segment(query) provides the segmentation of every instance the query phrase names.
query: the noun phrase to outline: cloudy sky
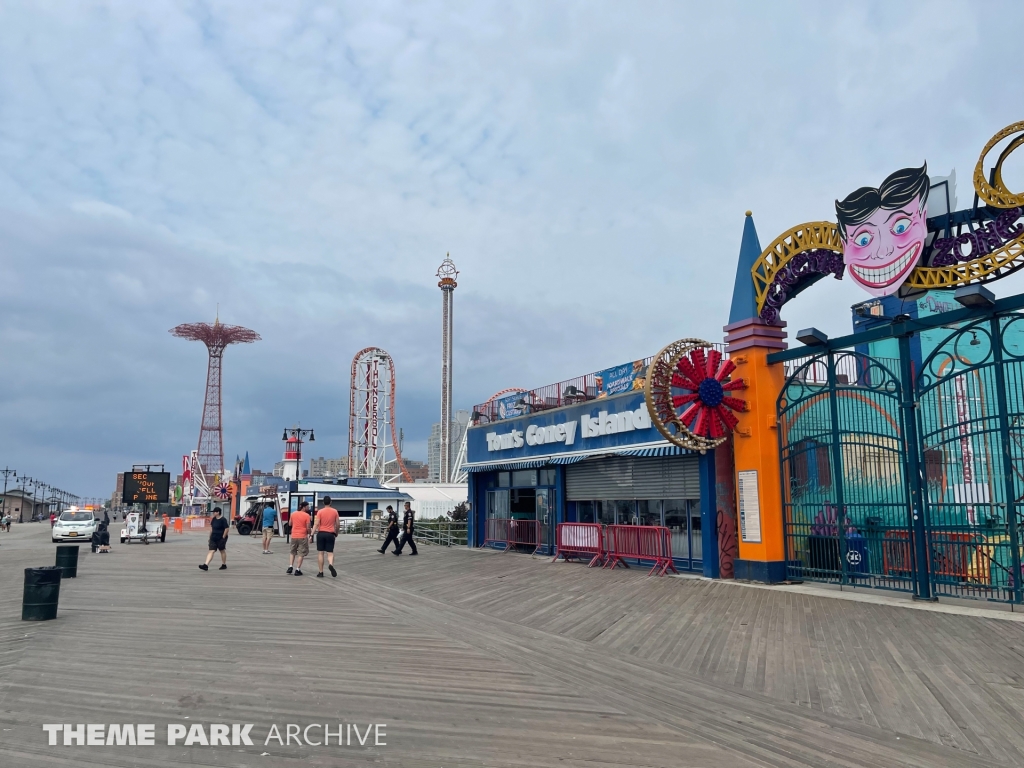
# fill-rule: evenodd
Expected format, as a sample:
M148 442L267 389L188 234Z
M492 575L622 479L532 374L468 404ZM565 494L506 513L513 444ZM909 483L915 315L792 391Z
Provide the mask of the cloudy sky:
M1000 127L1024 118L1024 86L1017 54L1024 7L1020 2L837 3L532 2L57 2L0 0L0 432L6 465L83 495L110 495L116 472L146 460L176 464L196 444L206 369L205 349L167 334L175 324L215 318L257 329L263 341L226 352L224 432L228 459L247 450L261 469L280 458L282 427L300 422L318 432L313 456L346 453L348 372L353 353L372 344L389 350L398 368L398 414L408 456L422 460L439 405L440 294L433 274L448 251L461 271L455 298L455 403L466 409L503 387L540 385L648 355L681 336L722 339L745 209L752 209L763 246L797 222L832 218L834 199L925 159L934 175L958 171L961 204L970 204L969 178L981 147ZM833 334L849 332L849 304L865 297L853 284L825 280L785 308L790 328L814 325ZM1024 188L1024 160L1005 173L1012 188ZM1024 290L1024 277L998 286L1000 294Z

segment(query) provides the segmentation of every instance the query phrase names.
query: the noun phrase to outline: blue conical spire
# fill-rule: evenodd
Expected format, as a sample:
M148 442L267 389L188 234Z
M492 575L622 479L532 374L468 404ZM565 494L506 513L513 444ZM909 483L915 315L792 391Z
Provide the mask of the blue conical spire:
M754 286L751 271L760 256L762 251L752 217L751 211L746 211L746 215L738 261L729 319L730 324L753 318L758 317Z
M242 468L242 475L250 475L251 473L248 450L246 452L244 462Z

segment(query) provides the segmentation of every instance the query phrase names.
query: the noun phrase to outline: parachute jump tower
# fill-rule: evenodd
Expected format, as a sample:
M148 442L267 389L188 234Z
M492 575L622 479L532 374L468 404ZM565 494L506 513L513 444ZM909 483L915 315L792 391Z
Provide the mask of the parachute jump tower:
M221 324L218 317L214 323L192 323L179 325L169 331L173 336L195 341L201 341L207 346L209 358L206 391L198 444L198 460L206 475L224 475L224 460L222 426L222 363L224 350L231 344L252 343L262 338L255 331L239 326Z

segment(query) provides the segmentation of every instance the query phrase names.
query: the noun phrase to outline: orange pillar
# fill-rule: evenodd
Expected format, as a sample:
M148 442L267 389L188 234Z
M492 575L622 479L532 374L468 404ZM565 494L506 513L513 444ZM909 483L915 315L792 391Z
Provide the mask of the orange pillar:
M724 326L727 353L738 368L732 376L744 379L748 387L742 394L748 405L748 412L740 414L733 441L737 511L738 557L734 563L735 578L766 582L782 581L785 577L784 535L780 478L780 463L776 413L776 404L784 383L782 365L767 365L768 353L787 348L785 323L769 324L758 318L752 271L761 253L751 214L747 211L728 326Z
M769 326L755 319L725 326L727 350L738 369L733 375L743 378L749 384L744 394L749 410L740 414L733 441L737 500L738 556L735 565L735 578L769 582L783 581L785 577L779 450L775 404L784 384L782 365L768 365L766 359L770 352L786 348L785 333L781 325Z

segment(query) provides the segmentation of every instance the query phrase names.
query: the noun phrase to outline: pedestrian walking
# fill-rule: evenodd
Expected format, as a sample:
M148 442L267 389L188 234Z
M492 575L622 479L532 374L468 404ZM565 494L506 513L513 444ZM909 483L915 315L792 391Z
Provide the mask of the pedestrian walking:
M270 546L274 533L274 524L276 520L276 510L273 502L268 502L265 506L262 513L262 528L263 554L272 554Z
M323 578L324 558L326 553L329 570L333 578L337 576L337 572L334 566L334 547L339 527L339 514L331 505L332 499L327 495L323 499L324 506L316 513L314 528L318 562L318 578Z
M210 526L209 550L205 562L197 567L206 572L215 552L219 551L222 562L218 570L227 570L226 559L226 546L229 524L221 515L221 508L215 507L212 512L213 517Z
M398 521L398 517L392 506L388 505L386 508L387 514L387 534L383 544L377 552L384 554L387 549L389 544L393 542L396 550L399 548L399 535L400 529Z
M289 565L285 573L302 576L301 565L303 560L309 553L309 540L311 536L310 529L311 519L308 511L309 503L304 501L299 504L298 510L290 515L289 523L291 527L291 536Z
M408 543L411 549L411 557L418 554L417 548L413 537L414 533L414 513L409 502L405 502L403 518L401 539L396 549L392 554L400 555L404 546Z

